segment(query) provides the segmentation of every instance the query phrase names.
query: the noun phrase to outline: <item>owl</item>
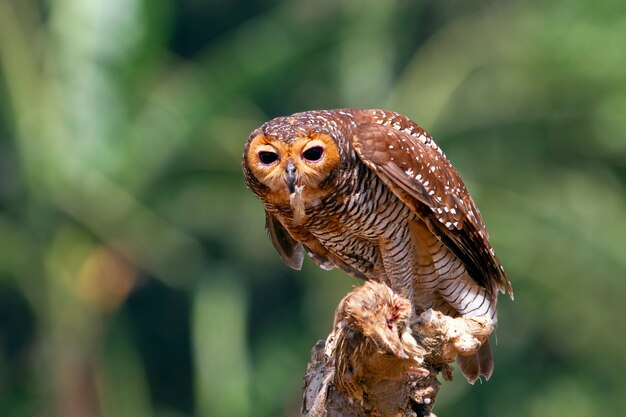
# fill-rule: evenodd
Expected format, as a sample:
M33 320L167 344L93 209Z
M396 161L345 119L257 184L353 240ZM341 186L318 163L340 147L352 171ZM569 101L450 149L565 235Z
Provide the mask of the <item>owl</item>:
M357 278L384 283L411 302L417 312L432 309L451 316L487 317L495 326L497 293L507 291L513 297L511 285L490 243L483 219L457 172L432 138L417 124L401 114L384 110L336 109L303 112L270 120L250 134L243 153L243 171L248 187L264 204L267 231L272 244L287 265L297 270L301 268L305 252L323 269L338 268ZM489 378L493 370L493 361L489 343L486 339L478 351L456 359L468 382L473 383L481 376Z

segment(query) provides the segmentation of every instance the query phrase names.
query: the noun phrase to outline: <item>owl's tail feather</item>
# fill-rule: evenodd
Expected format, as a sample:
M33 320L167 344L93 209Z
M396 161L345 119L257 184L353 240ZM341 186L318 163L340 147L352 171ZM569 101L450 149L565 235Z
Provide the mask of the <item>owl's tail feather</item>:
M479 349L475 354L468 356L464 356L458 355L456 360L463 374L469 383L473 385L480 376L484 376L488 381L492 374L494 367L494 362L488 339Z

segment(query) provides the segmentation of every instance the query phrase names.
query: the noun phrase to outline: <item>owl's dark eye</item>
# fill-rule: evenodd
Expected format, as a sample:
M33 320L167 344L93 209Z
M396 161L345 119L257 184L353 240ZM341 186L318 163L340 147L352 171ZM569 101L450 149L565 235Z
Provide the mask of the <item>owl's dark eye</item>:
M259 153L259 158L262 163L266 165L267 165L271 164L277 160L278 160L278 154L270 151L262 151L260 152Z
M311 161L317 161L322 157L323 153L323 148L320 146L316 146L306 150L302 155L306 160Z

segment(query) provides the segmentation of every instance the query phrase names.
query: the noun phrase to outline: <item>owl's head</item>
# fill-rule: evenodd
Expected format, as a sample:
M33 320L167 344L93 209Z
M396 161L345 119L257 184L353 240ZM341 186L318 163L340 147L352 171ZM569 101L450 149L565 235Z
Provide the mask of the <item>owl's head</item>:
M267 187L262 197L268 198L275 203L285 203L293 200L294 193L298 195L305 203L309 200L322 197L324 192L320 189L320 185L340 164L340 152L335 141L332 137L327 134L313 131L303 132L294 131L290 134L269 135L261 131L254 131L246 147L244 154L244 170L263 186Z

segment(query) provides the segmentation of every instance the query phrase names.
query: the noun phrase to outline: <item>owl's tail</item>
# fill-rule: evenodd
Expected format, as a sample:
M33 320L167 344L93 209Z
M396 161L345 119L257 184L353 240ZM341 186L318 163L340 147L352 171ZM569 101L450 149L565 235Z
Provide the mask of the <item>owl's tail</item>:
M494 367L494 363L491 349L488 340L487 340L474 355L466 356L457 355L456 360L463 374L469 383L473 385L480 376L484 376L488 381L492 374Z

